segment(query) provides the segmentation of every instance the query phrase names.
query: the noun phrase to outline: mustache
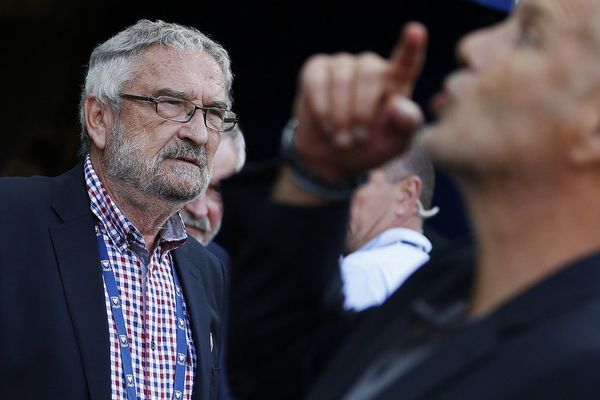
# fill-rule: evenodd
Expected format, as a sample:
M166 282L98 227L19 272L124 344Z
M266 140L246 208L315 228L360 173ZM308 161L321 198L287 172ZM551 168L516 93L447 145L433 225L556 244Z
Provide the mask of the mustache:
M180 212L183 221L185 225L195 228L202 231L210 231L212 227L210 221L207 217L196 218L189 213L189 212L184 209L183 208Z
M204 146L192 143L187 141L185 142L177 142L166 147L160 152L159 157L161 161L168 158L181 158L191 160L197 165L201 167L206 167L207 161L206 150Z

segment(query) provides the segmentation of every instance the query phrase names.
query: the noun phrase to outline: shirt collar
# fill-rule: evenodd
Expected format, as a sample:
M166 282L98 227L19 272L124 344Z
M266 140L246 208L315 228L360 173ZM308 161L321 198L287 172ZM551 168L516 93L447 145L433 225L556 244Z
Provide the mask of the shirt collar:
M139 247L145 247L143 237L141 233L135 226L121 211L111 198L108 192L96 173L88 153L85 160L84 170L87 189L90 200L90 209L99 220L104 227L108 236L112 242L120 251L124 251L129 244ZM187 236L184 223L179 213L175 213L166 221L164 226L159 233L160 237L158 243L168 250L179 247L185 243Z
M414 243L415 247L421 248L428 253L432 250L432 243L421 233L415 230L406 228L393 228L386 230L376 236L357 250L362 251L385 246L404 241Z

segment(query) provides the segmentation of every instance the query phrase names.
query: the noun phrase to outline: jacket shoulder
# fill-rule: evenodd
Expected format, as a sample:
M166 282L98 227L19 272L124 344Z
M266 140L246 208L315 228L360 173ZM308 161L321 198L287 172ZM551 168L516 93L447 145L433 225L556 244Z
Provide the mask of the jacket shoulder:
M0 203L7 212L7 208L16 205L22 207L28 204L38 204L42 202L47 202L51 197L54 184L56 178L35 176L33 177L4 177L0 178Z

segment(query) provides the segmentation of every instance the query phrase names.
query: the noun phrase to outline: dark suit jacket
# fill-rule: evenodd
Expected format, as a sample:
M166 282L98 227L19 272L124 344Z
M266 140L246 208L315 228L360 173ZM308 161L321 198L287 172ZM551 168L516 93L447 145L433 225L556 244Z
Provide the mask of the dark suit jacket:
M226 269L229 269L231 262L230 256L224 248L214 241L210 241L208 245L205 246L208 251L209 251L219 259Z
M99 256L94 230L95 218L91 212L83 174L82 163L60 177L0 178L0 398L45 399L109 399L111 395L108 325L102 277L98 264ZM222 310L224 306L225 274L222 264L193 239L174 252L174 260L184 291L198 357L194 399L216 398L218 388L222 337ZM211 354L209 332L213 333L214 347Z
M285 399L308 398L312 400L342 399L372 363L395 349L409 327L415 304L424 300L429 304L445 304L451 298L468 296L472 283L472 250L468 247L460 247L441 253L428 265L422 268L382 306L357 314L343 312L337 256L343 245L348 204L339 204L324 208L298 208L270 205L254 189L265 177L258 174L235 179L224 187L225 206L228 211L223 226L230 230L228 247L233 257L230 312L228 364L232 390L240 399L278 398ZM471 322L450 333L433 347L428 355L376 396L366 398L411 400L416 399L596 399L600 398L600 312L600 255L596 254L573 263L501 307L488 317Z

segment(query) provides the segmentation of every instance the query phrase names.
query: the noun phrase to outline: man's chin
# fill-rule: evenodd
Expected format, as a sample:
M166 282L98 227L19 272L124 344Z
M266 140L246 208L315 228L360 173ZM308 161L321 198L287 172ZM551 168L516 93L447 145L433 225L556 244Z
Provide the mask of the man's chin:
M189 170L182 168L179 171L175 170L171 170L159 176L156 183L156 187L162 196L172 200L189 202L194 200L205 192L208 185L208 181L205 174L200 172L200 168L189 163L189 168L194 168L197 170L193 173L189 173Z
M158 190L153 191L160 196L169 200L179 202L183 202L187 203L194 200L201 195L204 191L204 185L197 185L193 186L194 181L190 183L188 183L177 185L168 185L164 184L159 186Z

